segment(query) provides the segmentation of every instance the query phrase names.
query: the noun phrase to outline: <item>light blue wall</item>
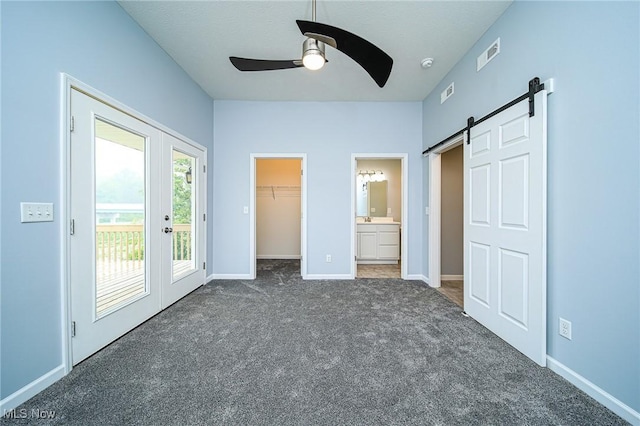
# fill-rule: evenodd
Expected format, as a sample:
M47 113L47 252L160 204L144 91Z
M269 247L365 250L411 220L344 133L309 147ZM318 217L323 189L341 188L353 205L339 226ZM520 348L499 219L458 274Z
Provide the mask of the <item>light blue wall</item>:
M479 117L528 90L527 83L532 77L555 78L557 89L548 99L548 354L636 410L640 412L640 282L639 265L640 139L639 2L520 2L514 3L457 65L425 101L423 127L425 148L465 126L467 116ZM476 72L476 57L497 38L501 36L501 53L480 72ZM558 336L557 324L559 315L573 322L573 341ZM455 95L440 105L440 93L451 81L455 81ZM424 204L428 204L428 189L425 185Z
M59 215L53 223L20 224L19 201L53 202L58 213L62 202L61 196L60 85L60 73L65 72L212 150L213 134L212 128L213 102L129 16L114 2L2 2L2 9L2 164L1 225L2 229L1 312L1 375L0 400L61 364L61 219Z
M214 241L214 271L219 274L249 274L251 260L249 254L249 215L243 215L243 206L250 206L250 153L293 152L307 154L308 204L308 274L349 274L352 261L350 257L351 231L351 153L409 153L409 212L410 235L402 236L408 238L408 274L420 274L422 219L420 212L422 195L421 172L421 103L327 103L215 101L214 132ZM325 254L332 254L333 263L325 263Z

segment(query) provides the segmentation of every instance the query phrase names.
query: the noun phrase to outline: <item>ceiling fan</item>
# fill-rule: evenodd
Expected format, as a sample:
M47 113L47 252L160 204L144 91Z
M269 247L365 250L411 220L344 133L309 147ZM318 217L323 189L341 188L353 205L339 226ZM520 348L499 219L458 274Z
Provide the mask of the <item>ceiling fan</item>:
M302 59L296 60L270 60L242 58L233 56L229 57L232 64L240 71L265 71L304 67L311 70L317 70L323 67L327 61L325 57L325 45L328 45L342 52L361 65L381 88L386 84L392 69L393 61L391 57L379 48L368 41L354 34L339 28L316 22L316 0L312 0L312 21L296 20L298 26L303 35L307 37L303 44L303 50Z

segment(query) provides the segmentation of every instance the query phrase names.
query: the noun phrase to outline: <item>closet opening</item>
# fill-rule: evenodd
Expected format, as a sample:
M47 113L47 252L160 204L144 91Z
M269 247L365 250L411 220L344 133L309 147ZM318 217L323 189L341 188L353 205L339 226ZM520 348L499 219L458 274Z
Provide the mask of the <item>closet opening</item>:
M463 239L464 193L463 145L459 145L441 154L441 285L437 290L463 308L464 291L463 293L464 255Z
M252 234L252 266L251 275L253 279L263 269L282 269L283 273L294 274L304 277L306 273L305 263L306 239L305 204L306 206L304 166L305 160L303 155L254 154L252 158L252 187L253 191L251 212L254 216L251 221L253 225Z
M429 244L429 285L460 306L464 308L464 249L463 245L464 205L464 178L463 139L462 135L458 135L441 146L428 154L429 168L429 206L428 210L429 220L428 224Z

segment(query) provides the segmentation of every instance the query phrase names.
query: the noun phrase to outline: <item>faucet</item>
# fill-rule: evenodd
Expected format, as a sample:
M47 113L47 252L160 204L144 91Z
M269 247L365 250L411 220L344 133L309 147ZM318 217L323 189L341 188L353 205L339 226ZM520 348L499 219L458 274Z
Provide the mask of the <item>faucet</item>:
M367 216L366 218L365 216L365 222L371 222L371 217Z

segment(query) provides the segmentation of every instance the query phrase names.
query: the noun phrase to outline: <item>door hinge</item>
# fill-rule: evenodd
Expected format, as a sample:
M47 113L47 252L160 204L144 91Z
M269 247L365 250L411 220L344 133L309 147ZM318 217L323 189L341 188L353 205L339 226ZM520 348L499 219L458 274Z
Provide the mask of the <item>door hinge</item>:
M76 335L76 322L74 321L72 321L71 326L71 337L75 337Z
M71 116L70 125L70 132L73 132L75 128L75 121L74 116Z
M203 214L203 221L206 221L206 214L207 213Z
M203 173L206 173L206 165L203 165Z
M74 235L75 231L75 221L76 220L72 219L70 221L70 235Z
M203 269L206 269L206 262L203 262Z
M303 173L304 171L302 168L301 171L301 175L305 174Z

